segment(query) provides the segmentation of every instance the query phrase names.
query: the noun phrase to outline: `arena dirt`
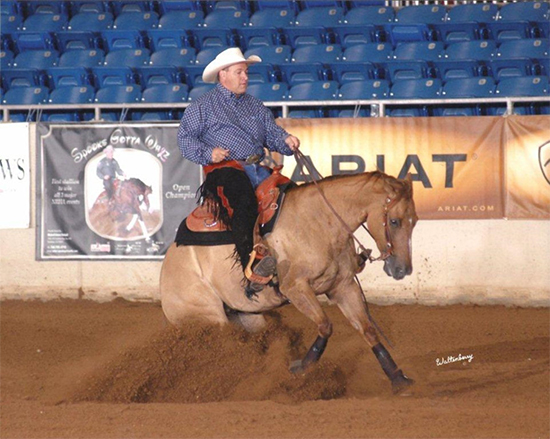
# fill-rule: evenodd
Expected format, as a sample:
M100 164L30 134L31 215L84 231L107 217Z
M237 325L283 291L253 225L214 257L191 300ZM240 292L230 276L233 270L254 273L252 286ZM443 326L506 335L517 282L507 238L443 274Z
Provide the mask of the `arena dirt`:
M303 355L316 335L314 325L290 306L268 315L268 329L253 335L232 327L223 328L197 325L176 330L165 323L159 304L129 302L119 299L107 304L78 299L46 302L1 301L0 378L1 403L0 438L15 438L548 438L550 434L549 309L466 306L432 307L410 306L371 307L375 318L396 347L391 351L396 361L417 383L407 396L392 396L390 385L370 349L334 306L325 307L334 325L334 334L320 363L305 375L294 376L288 370L289 362ZM461 355L467 359L440 364L445 360Z

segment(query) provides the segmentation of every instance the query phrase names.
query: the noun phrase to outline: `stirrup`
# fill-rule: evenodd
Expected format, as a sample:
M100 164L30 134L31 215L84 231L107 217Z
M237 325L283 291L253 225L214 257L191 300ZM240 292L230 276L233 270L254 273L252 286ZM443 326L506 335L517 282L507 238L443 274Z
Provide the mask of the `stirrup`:
M265 254L262 255L262 250L257 251L255 248L251 253L249 261L244 271L245 277L252 283L266 285L273 277L276 266L276 262L274 258ZM255 265L254 270L252 267L257 259L259 262Z

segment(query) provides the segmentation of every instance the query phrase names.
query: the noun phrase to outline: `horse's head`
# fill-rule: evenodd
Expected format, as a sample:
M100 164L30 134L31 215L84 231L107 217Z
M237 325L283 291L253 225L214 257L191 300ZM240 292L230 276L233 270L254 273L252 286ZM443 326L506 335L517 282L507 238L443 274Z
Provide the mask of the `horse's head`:
M395 279L399 280L412 273L412 231L418 219L415 209L412 184L410 177L405 180L398 180L392 177L384 176L381 186L380 199L372 213L369 213L367 220L368 227L373 236L384 259L384 271Z

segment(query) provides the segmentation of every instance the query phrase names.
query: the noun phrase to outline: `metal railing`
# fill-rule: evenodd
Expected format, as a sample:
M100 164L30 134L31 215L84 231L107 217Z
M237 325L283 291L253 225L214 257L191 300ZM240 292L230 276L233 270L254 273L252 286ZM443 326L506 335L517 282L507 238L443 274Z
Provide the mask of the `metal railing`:
M362 108L369 108L371 117L385 117L388 108L410 106L416 107L433 106L474 105L483 105L487 106L503 104L507 107L504 115L513 114L515 104L550 104L550 96L539 96L537 97L508 97L486 98L450 99L393 99L371 100L357 100L299 101L293 102L289 101L263 102L268 108L281 109L282 118L288 118L290 110L302 107L312 107L333 108L353 106L357 111ZM111 110L121 110L120 122L133 122L125 119L129 111L139 110L166 111L175 109L180 110L185 108L191 103L183 103L179 104L173 103L166 104L140 103L129 104L125 103L103 104L58 104L26 105L6 105L0 107L3 114L3 122L10 122L10 112L15 111L27 111L27 120L32 121L31 117L39 122L43 113L48 112L62 111L66 112L88 110L93 110L95 116L90 122L102 122L102 111Z

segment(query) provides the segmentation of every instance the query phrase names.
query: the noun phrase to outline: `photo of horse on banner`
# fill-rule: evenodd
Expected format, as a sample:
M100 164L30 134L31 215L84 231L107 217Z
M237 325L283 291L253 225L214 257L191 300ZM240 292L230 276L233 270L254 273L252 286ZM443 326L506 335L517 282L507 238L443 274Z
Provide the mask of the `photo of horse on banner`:
M114 240L151 240L151 236L162 227L162 215L160 191L160 165L156 163L157 159L145 152L131 149L117 149L114 158L114 148L107 146L104 150L104 154L99 154L88 163L85 174L86 190L86 220L90 228L99 235ZM148 182L152 181L151 185L133 175L145 175Z

